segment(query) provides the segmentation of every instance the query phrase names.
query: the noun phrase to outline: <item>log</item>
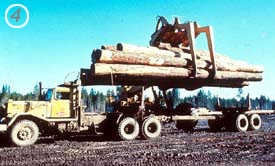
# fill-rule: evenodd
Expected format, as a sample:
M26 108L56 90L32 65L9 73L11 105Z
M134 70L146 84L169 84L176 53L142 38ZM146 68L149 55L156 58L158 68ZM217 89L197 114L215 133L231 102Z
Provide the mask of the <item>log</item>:
M119 64L137 64L144 65L161 66L165 66L184 67L191 66L191 61L183 58L171 57L163 55L159 55L151 54L153 55L147 54L139 54L127 53L119 51L102 50L98 49L93 51L92 56L92 62L94 63L98 63Z
M216 58L215 56L217 67L221 70L227 71L227 69L230 65L230 68L236 68L233 70L237 71L250 72L259 73L263 73L264 71L264 70L263 66L259 65L250 65L243 61L233 60L226 56L222 54L218 53L216 53ZM210 55L208 51L196 50L195 53L198 59L205 61L209 63L211 62L210 59Z
M156 47L143 47L127 44L122 43L118 43L117 46L117 50L122 51L128 53L143 54L158 55L169 56L173 57L178 56L176 53L169 51L165 50L161 50Z
M179 57L184 58L189 60L193 59L191 57L190 51L187 50L187 48L182 48L170 47L166 44L162 44L160 45L160 49L156 47L144 47L127 44L122 43L118 43L117 46L117 50L122 51L126 53L141 54L146 54L160 56L160 55L174 57ZM232 70L228 70L226 66L231 66L233 65L235 71L254 72L258 73L262 73L264 70L262 66L256 65L250 65L242 61L236 61L232 60L228 57L218 53L217 52L215 57L216 61L220 61L220 63L216 63L221 67L217 66L218 70L229 71L234 71ZM210 57L210 55L208 51L195 50L196 59L206 61L208 65L211 62ZM228 64L225 63L224 66L222 62L228 62Z
M164 79L168 80L172 78L173 79L183 79L192 80L192 70L184 68L172 67L160 67L144 65L136 65L114 64L108 64L96 63L91 66L92 74L96 76L99 75L108 75L112 74L124 76L126 78L128 76L141 77L149 79L155 79L159 80ZM217 71L217 72L214 78L210 71L209 73L207 70L199 69L197 73L196 79L207 80L215 81L218 80L228 81L229 84L235 81L262 81L262 73L235 72L225 71Z
M162 66L181 67L190 68L192 67L191 58L190 54L182 53L183 56L181 58L177 57L173 57L164 55L134 53L130 53L119 51L103 50L97 49L92 52L92 62L95 63L121 64L138 64L143 65ZM217 57L216 64L217 70L224 71L232 71L237 72L241 71L246 72L260 73L264 70L260 67L255 65L249 65L245 63L230 60L230 59L221 55ZM197 67L200 69L206 69L211 70L211 64L210 59L202 58L207 53L201 51L196 55L199 57L197 61Z
M184 78L171 78L173 77L162 79L157 79L149 77L139 77L130 75L130 76L121 75L115 74L111 74L111 73L103 75L95 75L93 71L90 69L81 69L81 76L80 74L81 81L83 86L100 85L119 85L126 86L124 85L131 86L158 86L162 88L162 89L177 88L184 88L188 90L192 90L200 88L205 86L212 87L220 87L235 88L239 88L250 85L249 84L249 83L245 81L238 81L230 82L222 80L208 80Z
M105 50L109 50L114 51L116 50L116 47L115 46L107 45L103 45L102 44L101 49Z

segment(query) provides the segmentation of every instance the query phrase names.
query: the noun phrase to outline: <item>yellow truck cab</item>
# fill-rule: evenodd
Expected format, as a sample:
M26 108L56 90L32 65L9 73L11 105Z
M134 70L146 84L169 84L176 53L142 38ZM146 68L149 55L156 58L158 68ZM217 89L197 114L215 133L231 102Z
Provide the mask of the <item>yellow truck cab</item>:
M57 87L54 89L49 89L46 94L45 99L46 101L50 103L50 107L47 110L47 118L56 118L65 117L69 118L73 116L71 113L70 91L70 89L65 87Z
M62 118L66 117L68 118L72 117L71 111L70 93L70 89L65 87L57 87L52 89L48 89L48 90L45 96L45 100L43 101L17 101L9 100L7 104L7 114L6 118L11 119L17 116L30 114L30 115L38 117L42 119L51 118Z
M67 123L71 124L71 129L75 129L77 125L78 118L76 118L78 112L80 108L78 99L80 95L78 90L79 86L78 85L65 87L63 83L63 85L52 89L48 89L46 94L39 98L44 98L40 101L16 101L10 100L6 103L0 107L0 132L9 135L12 143L19 146L24 146L32 144L38 139L39 132L44 132L48 129L53 126L58 128L60 124L63 124L63 129L66 130L67 128Z
M89 134L96 133L96 128L102 128L107 116L105 114L89 113L85 113L82 105L81 104L81 84L77 80L72 82L62 84L55 88L49 89L47 91L44 95L40 95L40 101L16 101L10 100L0 107L0 134L3 134L8 137L8 141L17 146L25 146L33 144L37 141L40 135L52 135L77 132L88 132Z

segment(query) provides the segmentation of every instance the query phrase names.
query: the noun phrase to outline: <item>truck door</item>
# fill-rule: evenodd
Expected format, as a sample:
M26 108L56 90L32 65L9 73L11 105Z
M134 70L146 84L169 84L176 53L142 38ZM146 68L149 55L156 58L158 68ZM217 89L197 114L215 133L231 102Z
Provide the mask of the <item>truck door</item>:
M54 96L52 100L52 107L51 114L51 118L69 118L71 116L70 111L70 92L62 92L56 91Z

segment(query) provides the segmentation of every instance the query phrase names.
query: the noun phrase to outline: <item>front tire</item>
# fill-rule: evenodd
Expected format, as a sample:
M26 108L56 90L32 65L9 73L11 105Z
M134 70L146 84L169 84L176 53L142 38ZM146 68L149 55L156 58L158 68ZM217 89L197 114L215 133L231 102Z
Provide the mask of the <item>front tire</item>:
M147 139L151 139L155 138L159 136L161 132L161 124L159 120L157 118L153 117L149 117L147 118L146 118L142 124L142 133L141 133L143 138Z
M127 118L122 119L120 123L118 125L118 135L121 140L133 140L138 136L139 132L139 125L137 121L133 118L129 117L125 117Z
M33 144L38 140L39 136L39 129L37 125L33 121L27 120L22 120L18 122L13 126L12 127L10 131L10 137L11 143L17 146L28 146Z

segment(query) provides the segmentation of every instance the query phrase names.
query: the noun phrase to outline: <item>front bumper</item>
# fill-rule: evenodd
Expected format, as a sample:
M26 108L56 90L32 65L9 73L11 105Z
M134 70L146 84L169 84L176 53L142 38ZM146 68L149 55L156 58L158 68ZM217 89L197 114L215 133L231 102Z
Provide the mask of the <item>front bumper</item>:
M0 132L6 132L7 130L7 125L5 124L0 124Z

